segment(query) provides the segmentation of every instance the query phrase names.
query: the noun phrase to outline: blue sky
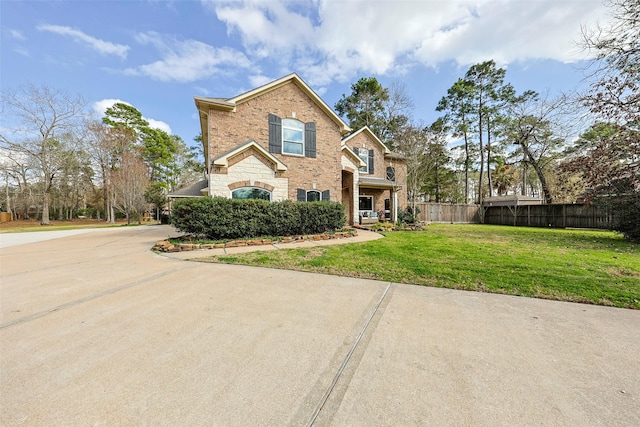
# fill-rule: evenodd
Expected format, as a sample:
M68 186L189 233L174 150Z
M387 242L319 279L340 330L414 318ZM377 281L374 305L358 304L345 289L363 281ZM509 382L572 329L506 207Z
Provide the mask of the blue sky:
M230 1L118 1L0 1L0 82L2 89L16 89L23 84L45 85L83 96L98 115L116 99L134 105L153 125L182 137L188 144L200 132L193 96L231 97L295 71L332 107L359 77L374 76L385 86L399 80L415 103L414 120L429 123L439 116L434 107L455 80L463 76L470 65L490 59L507 68L506 78L519 92L529 89L553 93L574 90L583 85L585 56L578 46L582 26L606 25L607 11L599 0L489 0L485 1L425 0L314 0L301 2L276 0ZM1 127L11 127L11 123L0 123Z

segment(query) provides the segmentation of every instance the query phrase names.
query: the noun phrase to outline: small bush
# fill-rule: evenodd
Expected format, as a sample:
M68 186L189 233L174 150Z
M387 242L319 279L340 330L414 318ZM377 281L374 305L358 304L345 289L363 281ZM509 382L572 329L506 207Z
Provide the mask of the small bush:
M414 224L420 211L418 207L415 208L415 213L409 205L405 210L400 209L398 213L398 222L405 224Z
M595 196L594 204L608 210L613 213L610 229L619 233L631 241L640 242L640 191L637 191L632 182L620 180L617 187L617 196L603 195Z
M175 203L171 216L171 222L179 231L212 239L226 239L249 238L264 236L277 236L314 234L338 230L345 224L344 206L336 202L319 202L301 203L289 201L271 202L256 199L246 200L229 199L220 197L209 198L204 197L179 200Z

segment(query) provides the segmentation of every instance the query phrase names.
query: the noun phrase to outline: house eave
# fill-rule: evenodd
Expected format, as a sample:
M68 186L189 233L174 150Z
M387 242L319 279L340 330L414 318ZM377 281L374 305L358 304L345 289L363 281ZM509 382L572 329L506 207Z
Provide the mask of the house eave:
M403 187L396 182L385 179L380 178L376 178L360 177L358 183L360 188L365 189L388 189L395 190Z

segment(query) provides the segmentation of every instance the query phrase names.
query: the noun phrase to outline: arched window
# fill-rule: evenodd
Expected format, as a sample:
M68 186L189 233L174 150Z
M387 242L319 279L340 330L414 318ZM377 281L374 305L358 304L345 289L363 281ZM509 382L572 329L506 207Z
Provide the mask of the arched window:
M310 190L306 192L306 200L307 202L320 201L322 200L322 194L320 191L314 190Z
M282 150L282 154L287 154L304 155L304 150L305 142L304 138L305 132L305 124L295 119L282 119L282 139L283 143Z
M386 179L392 181L396 182L396 177L395 168L394 168L390 166L386 168Z
M267 190L261 188L255 187L242 187L232 191L232 199L261 199L271 201L271 192Z

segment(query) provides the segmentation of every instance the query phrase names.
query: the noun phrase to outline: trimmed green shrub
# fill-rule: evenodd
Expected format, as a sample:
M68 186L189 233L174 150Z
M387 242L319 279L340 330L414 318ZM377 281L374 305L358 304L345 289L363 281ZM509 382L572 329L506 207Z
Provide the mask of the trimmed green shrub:
M277 202L255 199L246 200L230 199L219 197L204 197L178 200L172 208L171 223L180 231L214 240L223 239L252 238L262 236L280 236L314 234L339 230L346 222L344 207L341 203L333 202L295 202L289 201Z
M632 241L640 242L640 192L631 178L617 180L609 186L600 191L605 194L596 195L593 201L595 205L605 209L612 213L612 220L610 225L610 229L622 234L626 238Z

